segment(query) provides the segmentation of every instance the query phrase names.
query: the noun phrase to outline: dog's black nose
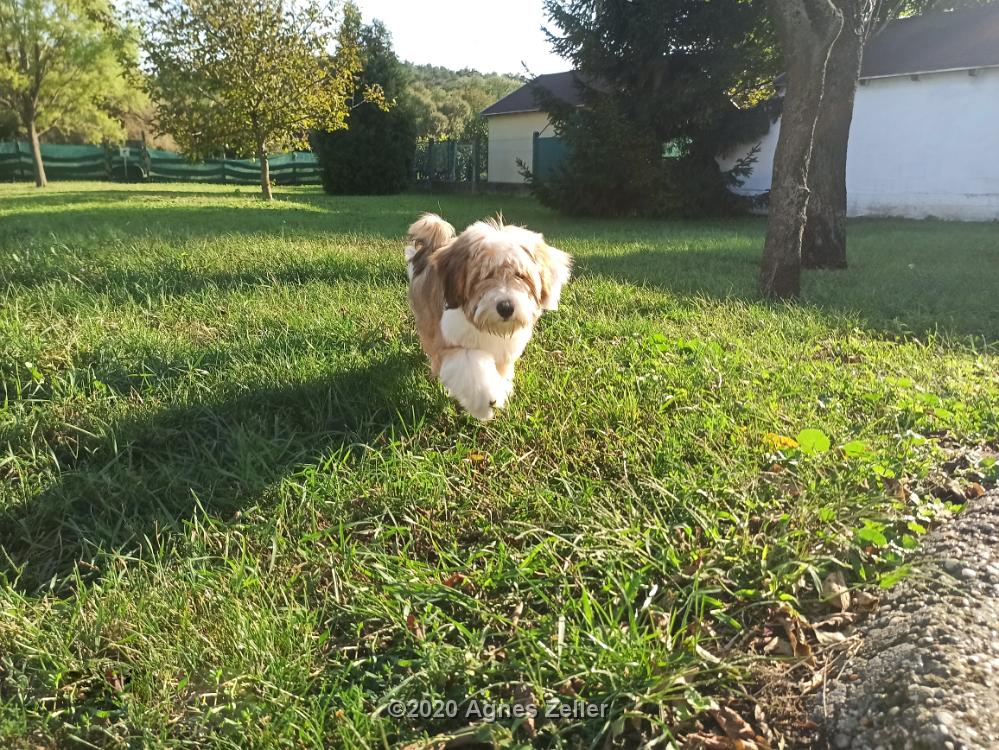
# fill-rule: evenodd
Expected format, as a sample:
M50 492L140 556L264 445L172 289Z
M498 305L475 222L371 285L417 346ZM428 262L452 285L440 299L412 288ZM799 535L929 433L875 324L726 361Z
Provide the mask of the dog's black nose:
M508 300L503 300L498 302L496 308L499 315L505 320L510 318L514 311L514 305Z

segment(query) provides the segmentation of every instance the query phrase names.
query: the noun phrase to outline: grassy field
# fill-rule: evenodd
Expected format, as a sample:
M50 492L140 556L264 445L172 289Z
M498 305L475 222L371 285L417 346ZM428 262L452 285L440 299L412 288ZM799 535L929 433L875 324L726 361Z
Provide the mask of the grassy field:
M756 653L780 607L808 614L820 609L817 581L838 568L851 586L889 585L922 531L960 506L940 488L940 467L994 480L994 459L964 448L998 444L999 242L995 225L870 220L851 224L851 270L808 275L802 305L777 306L759 303L753 290L764 225L758 218L720 222L578 221L558 217L519 197L330 198L313 189L279 190L273 205L226 187L63 184L46 190L0 187L0 747L420 747L423 739L454 736L500 747L632 747L714 726L705 711L715 703L745 711L773 657ZM560 311L545 315L518 371L517 393L499 419L483 426L460 414L428 374L406 306L402 235L415 214L437 209L458 226L499 210L577 257ZM530 702L604 705L604 715L479 723L468 707ZM389 716L396 700L438 700L437 717Z

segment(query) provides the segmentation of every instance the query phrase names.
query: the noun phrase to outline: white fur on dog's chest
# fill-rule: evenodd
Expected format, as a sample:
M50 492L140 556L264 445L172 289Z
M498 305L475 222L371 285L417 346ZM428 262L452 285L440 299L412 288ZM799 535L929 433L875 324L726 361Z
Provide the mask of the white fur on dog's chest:
M441 332L448 345L488 352L498 362L507 362L515 360L520 357L532 335L532 328L519 329L510 336L504 337L483 332L470 323L461 308L453 308L444 310L441 320Z

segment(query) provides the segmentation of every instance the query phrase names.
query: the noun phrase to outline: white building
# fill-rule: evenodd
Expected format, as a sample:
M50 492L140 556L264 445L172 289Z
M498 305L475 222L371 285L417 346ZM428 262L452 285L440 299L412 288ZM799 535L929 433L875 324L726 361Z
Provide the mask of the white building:
M934 217L962 220L999 220L999 3L966 10L932 14L895 21L867 45L850 135L847 170L848 213L853 216L875 215L917 218ZM770 190L773 159L780 122L762 140L754 172L737 191L756 196ZM733 164L735 156L750 150L748 145L722 161L723 168Z

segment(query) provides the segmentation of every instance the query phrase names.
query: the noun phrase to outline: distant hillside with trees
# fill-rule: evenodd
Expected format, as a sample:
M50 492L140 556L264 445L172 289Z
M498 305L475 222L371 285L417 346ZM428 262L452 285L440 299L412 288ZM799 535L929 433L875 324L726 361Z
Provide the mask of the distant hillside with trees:
M418 137L441 139L458 138L465 139L486 134L486 122L478 114L494 102L522 85L525 79L517 77L492 73L484 74L472 69L452 70L438 66L405 63L407 75L406 95L415 111Z

